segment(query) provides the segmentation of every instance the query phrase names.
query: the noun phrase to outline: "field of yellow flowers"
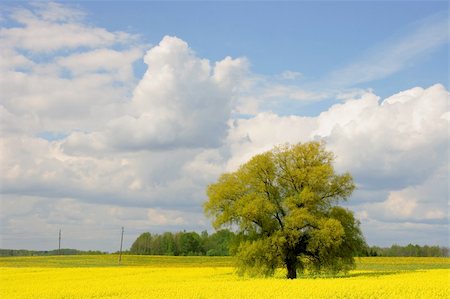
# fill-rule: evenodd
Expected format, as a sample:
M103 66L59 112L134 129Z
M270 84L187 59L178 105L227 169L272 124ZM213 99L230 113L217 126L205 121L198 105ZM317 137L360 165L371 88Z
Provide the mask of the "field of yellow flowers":
M229 258L124 256L122 265L117 264L116 256L77 256L0 258L0 298L160 298L347 298L450 298L450 260L446 258L363 258L359 260L357 269L345 276L330 278L323 277L319 278L302 277L295 280L285 280L283 271L278 272L274 278L244 278L236 275Z

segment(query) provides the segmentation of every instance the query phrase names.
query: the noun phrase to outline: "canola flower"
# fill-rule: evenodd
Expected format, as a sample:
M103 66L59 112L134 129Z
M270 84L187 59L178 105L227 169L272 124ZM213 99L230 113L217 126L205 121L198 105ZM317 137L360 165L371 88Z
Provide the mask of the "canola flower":
M0 298L10 299L23 298L187 298L219 298L385 298L450 298L450 269L419 269L404 271L362 270L354 271L346 276L335 278L301 278L294 280L283 279L284 272L280 271L274 278L243 278L236 275L233 268L206 266L200 267L174 265L170 267L153 265L149 266L91 267L74 268L14 267L0 267ZM368 264L372 262L379 265L386 260L368 260ZM388 260L389 264L395 264L393 260Z

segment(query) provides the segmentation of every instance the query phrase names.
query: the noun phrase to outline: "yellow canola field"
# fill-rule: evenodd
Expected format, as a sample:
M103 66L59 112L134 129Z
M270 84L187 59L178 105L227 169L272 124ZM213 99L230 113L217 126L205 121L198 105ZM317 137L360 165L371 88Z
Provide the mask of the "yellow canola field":
M259 279L249 278L242 278L236 275L233 268L227 267L113 267L65 268L46 268L30 267L22 268L0 267L0 299L33 298L122 298L184 298L188 299L215 298L256 298L260 299L269 298L407 298L450 298L450 269L439 269L407 271L357 271L350 273L347 277L333 278L302 278L295 280L282 279L282 272L274 278Z

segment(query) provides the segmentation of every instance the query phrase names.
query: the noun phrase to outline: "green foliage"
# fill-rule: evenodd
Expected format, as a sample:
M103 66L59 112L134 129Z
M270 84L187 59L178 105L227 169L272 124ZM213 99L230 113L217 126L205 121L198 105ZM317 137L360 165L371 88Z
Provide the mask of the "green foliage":
M288 271L288 278L295 278L298 272L307 269L311 272L328 272L335 273L351 269L354 265L353 256L365 248L365 243L358 222L350 211L336 205L340 201L347 200L355 188L350 174L336 174L332 165L334 158L333 154L325 150L324 144L319 142L311 142L292 146L286 145L256 156L232 173L224 173L216 182L207 188L208 200L204 205L205 211L213 220L214 227L218 228L229 225L234 225L239 229L241 244L235 249L240 273L271 275L276 267L285 266Z
M425 245L424 246L409 244L405 246L401 246L395 244L390 247L384 248L376 246L371 247L361 254L361 256L375 256L398 257L450 257L450 251L448 247L433 246Z
M265 276L265 277L273 275L277 267L280 263L280 255L274 254L279 248L276 243L276 238L266 238L264 239L259 239L252 241L247 240L240 243L237 252L238 273L242 275L247 274L254 276Z
M157 234L151 234L147 232L142 234L135 240L130 249L130 254L153 255L170 255L179 256L177 255L190 256L206 255L213 256L224 256L229 255L229 248L236 235L228 230L218 230L218 231L210 235L205 231L201 233L201 235L195 232L178 232L176 233L166 232L161 235Z
M131 252L135 254L149 254L151 251L152 236L150 233L146 232L146 233L141 234L135 241L132 245L130 251Z
M0 249L0 256L43 256L66 255L95 255L106 254L106 252L97 251L95 250L83 251L81 250L64 248L59 250L57 249L46 251L27 250L21 249L18 250L14 249Z
M207 235L202 237L203 240L205 240L204 247L206 251L206 255L211 256L226 256L230 255L229 249L233 242L235 238L235 234L227 229L222 229L224 230L219 230L213 234L209 236Z
M203 252L204 254L204 250L201 246L200 236L196 233L194 232L190 232L188 233L182 233L179 239L179 246L180 252L184 254L185 255L202 255Z

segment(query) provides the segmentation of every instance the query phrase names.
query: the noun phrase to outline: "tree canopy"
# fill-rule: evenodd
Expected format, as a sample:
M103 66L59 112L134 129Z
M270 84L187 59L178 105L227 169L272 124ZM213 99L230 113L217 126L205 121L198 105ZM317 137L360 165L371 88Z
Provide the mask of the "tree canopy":
M281 265L287 269L287 278L297 278L297 273L306 270L310 273L347 271L354 266L354 254L366 246L358 221L350 210L338 206L338 202L347 200L355 188L352 177L349 173L336 174L333 165L334 155L325 149L324 142L310 142L302 144L280 146L262 154L257 155L234 172L221 175L217 182L209 185L207 191L208 199L204 206L205 211L213 220L214 228L229 226L237 228L240 238L236 253L239 268L242 273L270 275Z

